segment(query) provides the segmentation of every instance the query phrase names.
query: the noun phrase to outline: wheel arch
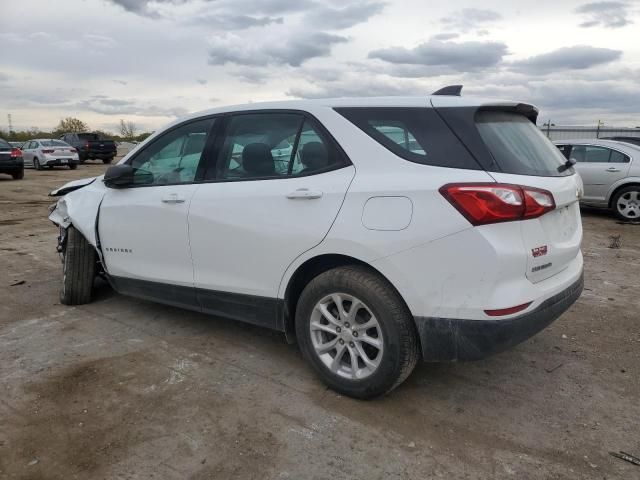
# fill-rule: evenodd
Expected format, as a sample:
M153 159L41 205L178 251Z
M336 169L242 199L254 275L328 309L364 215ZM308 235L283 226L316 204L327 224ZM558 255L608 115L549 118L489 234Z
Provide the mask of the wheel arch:
M295 343L296 339L295 328L295 316L298 299L306 286L311 280L321 274L332 269L343 266L356 265L364 267L378 275L383 279L397 292L399 296L406 305L406 302L402 295L390 280L381 271L370 264L355 257L343 254L321 254L308 259L298 266L294 272L289 278L287 285L284 291L283 320L283 327L287 340L291 343Z

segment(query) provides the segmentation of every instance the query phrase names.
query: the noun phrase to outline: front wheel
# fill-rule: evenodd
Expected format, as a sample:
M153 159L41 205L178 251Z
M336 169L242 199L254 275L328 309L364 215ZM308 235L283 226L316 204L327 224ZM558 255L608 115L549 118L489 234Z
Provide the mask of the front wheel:
M368 399L390 392L407 378L415 366L419 357L418 337L412 317L406 305L395 289L383 278L369 269L359 266L349 266L334 269L319 275L306 286L299 299L296 311L296 331L299 344L303 354L326 384L338 392L355 398Z
M96 254L94 249L87 241L81 233L72 226L67 229L66 236L66 244L63 252L63 278L62 287L60 293L60 300L62 304L69 305L76 305L90 303L95 274L96 262Z
M113 158L106 158L108 159L103 159L103 164L110 164L112 162Z
M77 164L69 164L69 169L71 170L75 170L77 168Z
M633 185L622 189L614 196L612 203L613 210L618 218L624 221L631 221L636 222L640 221L640 186Z

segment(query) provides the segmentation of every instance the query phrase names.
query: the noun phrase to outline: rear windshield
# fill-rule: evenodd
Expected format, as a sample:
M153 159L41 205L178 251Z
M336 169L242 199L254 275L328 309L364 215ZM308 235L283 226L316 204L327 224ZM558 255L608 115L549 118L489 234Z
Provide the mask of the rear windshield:
M94 133L80 133L79 135L78 133L78 138L81 140L99 140L99 135Z
M2 139L0 139L0 148L11 148L11 145L9 143Z
M494 111L480 111L475 115L475 120L479 133L490 152L496 165L496 170L504 173L537 176L566 176L574 173L573 168L567 169L559 168L567 161L562 154L529 119L522 115L514 113Z
M70 146L65 142L57 140L43 140L39 143L46 147L59 146Z

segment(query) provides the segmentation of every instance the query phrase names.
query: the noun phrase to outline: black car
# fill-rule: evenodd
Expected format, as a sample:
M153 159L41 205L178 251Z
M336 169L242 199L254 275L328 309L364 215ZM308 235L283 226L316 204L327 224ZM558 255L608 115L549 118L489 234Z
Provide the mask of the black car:
M8 142L3 139L0 139L0 173L9 174L16 180L24 178L24 163L21 150L18 148L12 147Z
M117 154L117 147L114 141L110 139L104 138L100 135L96 133L67 133L60 137L61 140L74 147L78 152L80 163L84 163L87 159L95 159L102 160L104 164L109 164Z

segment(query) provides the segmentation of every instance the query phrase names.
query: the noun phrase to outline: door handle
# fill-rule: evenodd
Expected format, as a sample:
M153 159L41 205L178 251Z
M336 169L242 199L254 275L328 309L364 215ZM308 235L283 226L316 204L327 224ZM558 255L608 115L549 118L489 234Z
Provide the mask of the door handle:
M618 169L614 167L611 167L605 170L608 172L620 172L620 169Z
M307 188L300 188L286 195L288 199L318 199L322 197L323 193L319 191L314 191Z
M171 193L166 196L161 198L162 203L173 204L177 204L184 203L185 199L180 197L175 193Z

